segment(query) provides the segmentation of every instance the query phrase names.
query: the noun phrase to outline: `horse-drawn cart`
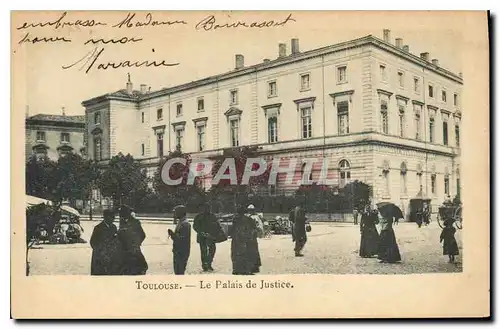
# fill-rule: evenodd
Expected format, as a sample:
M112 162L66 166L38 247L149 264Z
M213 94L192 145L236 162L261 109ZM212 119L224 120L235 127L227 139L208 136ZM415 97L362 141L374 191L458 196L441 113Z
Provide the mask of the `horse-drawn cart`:
M450 202L445 202L439 208L437 217L437 221L440 227L443 228L445 227L445 221L452 221L454 226L458 228L458 229L462 229L463 225L462 212L462 204L454 204Z

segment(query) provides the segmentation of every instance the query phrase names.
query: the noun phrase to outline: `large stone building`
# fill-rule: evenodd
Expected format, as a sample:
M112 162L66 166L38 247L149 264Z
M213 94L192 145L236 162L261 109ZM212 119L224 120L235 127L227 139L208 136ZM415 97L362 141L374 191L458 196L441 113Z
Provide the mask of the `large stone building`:
M405 208L409 199L421 191L433 199L434 204L441 203L448 195L452 197L460 190L460 134L462 77L441 67L438 61L425 52L416 57L399 37L392 42L389 30L384 30L383 40L371 35L361 38L301 53L298 39L291 39L291 54L287 53L287 44L279 44L277 58L246 67L243 55L235 55L235 69L229 72L181 85L156 91L148 91L145 85L134 91L130 77L125 89L93 98L82 103L86 110L87 135L89 157L105 160L120 152L132 155L153 171L160 157L179 146L194 157L209 157L228 147L258 144L261 153L269 158L327 158L330 164L328 177L341 186L352 180L361 180L373 186L375 200L391 200ZM282 176L272 191L288 188ZM314 181L321 173L316 164L312 175Z
M26 158L33 154L40 155L46 155L53 160L57 160L61 154L65 154L69 152L73 152L85 156L84 152L85 150L84 144L85 130L85 116L50 115L46 114L38 114L26 118L25 123L25 150Z

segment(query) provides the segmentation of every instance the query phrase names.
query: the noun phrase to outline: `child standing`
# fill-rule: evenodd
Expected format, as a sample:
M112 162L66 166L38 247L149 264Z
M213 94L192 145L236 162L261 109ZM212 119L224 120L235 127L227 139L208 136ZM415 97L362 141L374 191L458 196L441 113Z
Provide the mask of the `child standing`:
M446 220L444 223L445 227L444 227L440 236L440 242L443 242L443 255L449 255L449 263L454 263L455 260L455 256L459 254L458 246L456 240L454 236L456 230L453 226L453 220Z

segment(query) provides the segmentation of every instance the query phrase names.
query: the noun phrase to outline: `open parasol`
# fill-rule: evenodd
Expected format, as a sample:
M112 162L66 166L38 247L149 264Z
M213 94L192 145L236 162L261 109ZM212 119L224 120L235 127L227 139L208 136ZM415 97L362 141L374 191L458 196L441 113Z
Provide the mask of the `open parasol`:
M383 217L394 218L398 219L403 218L404 218L403 214L400 208L393 203L387 202L379 202L381 203L377 203L377 207L380 213Z

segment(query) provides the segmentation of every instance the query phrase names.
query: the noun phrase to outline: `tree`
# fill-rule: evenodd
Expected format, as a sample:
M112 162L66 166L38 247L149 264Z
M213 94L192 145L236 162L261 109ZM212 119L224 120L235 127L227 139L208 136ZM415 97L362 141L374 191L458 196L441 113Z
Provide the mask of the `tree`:
M50 207L44 204L40 204L26 208L26 275L28 276L30 272L29 259L29 252L34 244L36 244L39 240L39 234L42 228L46 227L48 219L52 215L52 211Z
M26 194L50 200L53 198L53 192L56 186L56 182L53 180L56 163L46 156L38 157L35 155L31 155L26 163L25 172L25 184Z
M372 195L372 190L371 186L361 181L356 180L347 184L341 191L341 193L344 197L347 203L351 209L356 209L360 211L366 207L369 204L371 195Z
M139 164L129 153L125 156L121 153L111 158L107 166L102 172L98 180L97 185L100 190L102 195L106 197L111 197L115 205L127 203L131 206L135 207L140 204L142 200L148 193L148 178L145 170L141 169Z

